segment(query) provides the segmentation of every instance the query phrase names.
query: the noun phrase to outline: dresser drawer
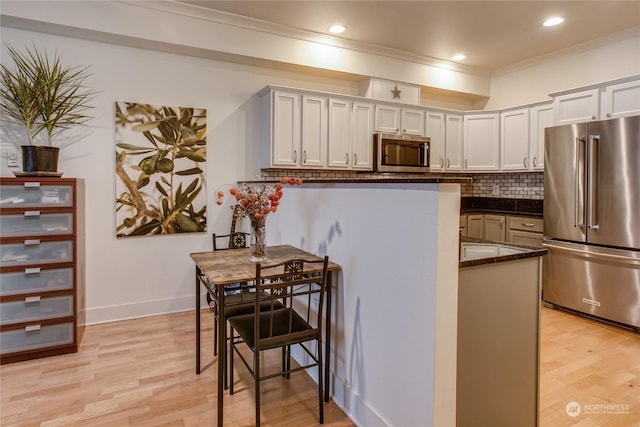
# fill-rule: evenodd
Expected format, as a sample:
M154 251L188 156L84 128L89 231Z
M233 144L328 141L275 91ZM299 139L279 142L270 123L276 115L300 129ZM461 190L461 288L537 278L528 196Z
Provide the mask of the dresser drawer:
M66 296L44 297L35 296L27 297L18 301L11 301L0 303L0 324L5 325L30 322L73 316L73 295L64 295Z
M33 268L26 268L24 271L0 273L0 296L6 296L31 293L62 290L71 290L74 286L74 271L72 267L66 268L43 269L37 267Z
M2 185L2 195L0 198L0 207L5 208L40 207L69 207L73 206L73 185L64 184L54 185L31 181L30 182Z
M73 234L73 213L42 213L37 210L28 210L21 214L0 215L0 227L3 237L49 235L69 235Z
M39 264L69 262L73 261L73 241L69 240L53 241L42 241L38 239L26 239L21 243L8 243L0 244L0 259L2 266L9 266L33 264Z
M66 322L66 323L43 325L37 323L23 328L4 331L0 333L0 347L2 355L17 352L35 350L55 346L72 344L74 341L74 327L73 322Z

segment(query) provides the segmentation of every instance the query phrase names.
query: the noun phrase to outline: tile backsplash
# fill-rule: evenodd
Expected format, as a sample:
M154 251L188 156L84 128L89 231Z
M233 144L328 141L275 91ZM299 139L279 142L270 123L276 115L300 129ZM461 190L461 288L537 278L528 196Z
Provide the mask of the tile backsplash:
M474 182L461 185L461 196L466 197L481 197L543 200L543 182L544 172L526 172L524 173L507 173L439 174L428 174L429 177L448 176L470 176ZM378 175L374 173L347 171L335 171L290 169L286 170L272 169L263 169L262 176L266 179L279 179L285 176L296 176L305 179L341 179L374 178ZM397 175L402 178L408 175ZM498 193L494 194L494 186ZM389 178L389 173L384 176Z
M544 172L535 172L533 173L519 173L473 174L471 176L474 182L461 185L461 193L463 197L487 197L498 198L531 199L542 200L544 187ZM494 193L494 189L497 185L497 194Z

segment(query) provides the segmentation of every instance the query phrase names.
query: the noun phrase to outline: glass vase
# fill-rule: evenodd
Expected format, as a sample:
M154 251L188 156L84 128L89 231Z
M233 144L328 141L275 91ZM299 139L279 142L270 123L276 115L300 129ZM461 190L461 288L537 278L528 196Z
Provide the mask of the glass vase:
M261 262L267 260L266 251L266 239L265 218L261 218L259 219L253 219L251 222L250 245L249 244L250 252L249 260L255 262Z

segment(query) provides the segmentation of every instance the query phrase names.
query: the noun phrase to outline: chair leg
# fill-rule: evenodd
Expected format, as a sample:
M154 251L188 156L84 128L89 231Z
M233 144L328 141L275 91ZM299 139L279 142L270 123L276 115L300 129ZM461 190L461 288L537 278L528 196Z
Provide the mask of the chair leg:
M255 425L260 427L260 366L259 368L260 360L259 362L260 357L259 352L255 351L254 354L254 361L255 371L254 375L255 389Z
M214 356L217 356L217 342L218 344L217 337L217 313L214 313Z
M318 382L319 414L319 420L320 424L324 424L324 404L323 381L324 377L323 372L323 352L321 344L319 340L317 344L318 348Z
M234 330L235 329L231 328L231 334L227 353L229 354L229 385L230 395L234 395L234 348L233 344L234 334ZM225 374L226 372L226 365L225 367Z

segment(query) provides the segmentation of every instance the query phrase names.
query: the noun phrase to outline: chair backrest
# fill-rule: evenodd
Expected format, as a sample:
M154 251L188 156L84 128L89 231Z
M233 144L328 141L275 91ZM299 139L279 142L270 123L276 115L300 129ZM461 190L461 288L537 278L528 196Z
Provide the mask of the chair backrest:
M256 294L261 296L256 299L255 312L262 312L262 316L254 316L255 322L254 328L256 351L281 346L283 342L303 342L312 339L320 339L325 295L327 291L328 265L329 259L326 255L323 259L309 260L294 258L276 264L262 263L256 263Z
M213 251L222 250L244 248L248 247L249 239L249 233L243 232L233 232L233 233L221 235L213 233L212 235L213 245Z

